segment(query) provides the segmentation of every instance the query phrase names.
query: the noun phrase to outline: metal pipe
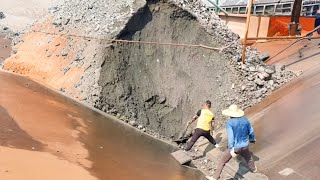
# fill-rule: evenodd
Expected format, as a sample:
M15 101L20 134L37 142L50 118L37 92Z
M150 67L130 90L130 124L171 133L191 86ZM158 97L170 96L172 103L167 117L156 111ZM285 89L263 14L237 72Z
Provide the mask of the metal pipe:
M229 14L217 4L215 4L217 3L211 0L206 0L209 2L221 11L227 15Z
M306 37L307 36L289 36L287 37L250 37L246 39L249 40L282 40L289 39L287 40L294 39L298 39ZM314 36L316 37L310 37L307 39L319 39L320 37Z
M275 40L280 39L278 40L285 39L297 39L302 37L300 36L286 36L282 37L248 37L247 40Z

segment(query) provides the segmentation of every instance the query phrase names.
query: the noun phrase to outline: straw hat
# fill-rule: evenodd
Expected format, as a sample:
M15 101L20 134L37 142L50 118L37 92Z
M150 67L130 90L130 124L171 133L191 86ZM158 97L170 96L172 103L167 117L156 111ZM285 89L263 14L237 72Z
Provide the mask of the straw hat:
M230 117L240 117L244 116L244 111L240 109L237 105L233 104L229 107L229 108L222 111L222 114Z

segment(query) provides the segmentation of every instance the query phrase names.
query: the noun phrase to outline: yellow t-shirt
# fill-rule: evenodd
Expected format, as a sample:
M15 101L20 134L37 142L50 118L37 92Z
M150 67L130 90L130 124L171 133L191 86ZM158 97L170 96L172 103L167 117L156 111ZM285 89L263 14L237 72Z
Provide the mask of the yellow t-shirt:
M209 131L210 129L211 123L214 117L214 116L213 112L208 109L203 109L199 111L198 110L197 117L198 115L197 124L196 128L198 128L202 129L206 131Z

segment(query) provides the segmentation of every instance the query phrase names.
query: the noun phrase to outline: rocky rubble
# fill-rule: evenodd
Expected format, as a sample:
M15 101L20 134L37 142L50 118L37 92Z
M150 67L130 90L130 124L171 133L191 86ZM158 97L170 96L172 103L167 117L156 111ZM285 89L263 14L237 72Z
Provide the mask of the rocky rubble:
M141 7L138 5L146 2L142 0L137 1L129 0L118 0L115 4L115 1L111 0L90 0L86 1L82 0L72 0L70 1L65 1L65 3L58 5L49 8L49 12L54 16L53 24L62 31L69 33L75 32L78 34L76 35L94 37L102 38L100 37L108 38L116 36L121 29L123 29L127 20L135 11L135 7Z
M0 12L0 19L4 19L6 17L4 13L2 12Z
M256 49L247 47L246 52L245 66L240 62L241 60L242 46L238 35L232 32L227 26L216 14L212 13L201 0L171 0L180 7L187 10L192 13L206 30L209 33L218 41L221 46L228 46L222 53L226 58L234 60L229 62L235 69L234 73L236 74L237 79L234 79L234 83L231 88L235 90L236 94L235 96L227 98L227 94L225 97L228 104L237 103L243 108L248 108L259 102L273 91L294 78L296 75L282 67L270 66L265 64L264 61L270 57L267 53L263 53L259 54Z

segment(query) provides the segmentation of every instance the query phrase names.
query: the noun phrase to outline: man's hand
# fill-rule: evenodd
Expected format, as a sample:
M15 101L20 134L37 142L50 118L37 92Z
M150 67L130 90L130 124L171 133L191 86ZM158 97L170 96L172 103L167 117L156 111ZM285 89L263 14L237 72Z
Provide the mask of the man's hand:
M230 153L232 157L236 157L238 155L234 152L234 148L233 147L230 151Z

